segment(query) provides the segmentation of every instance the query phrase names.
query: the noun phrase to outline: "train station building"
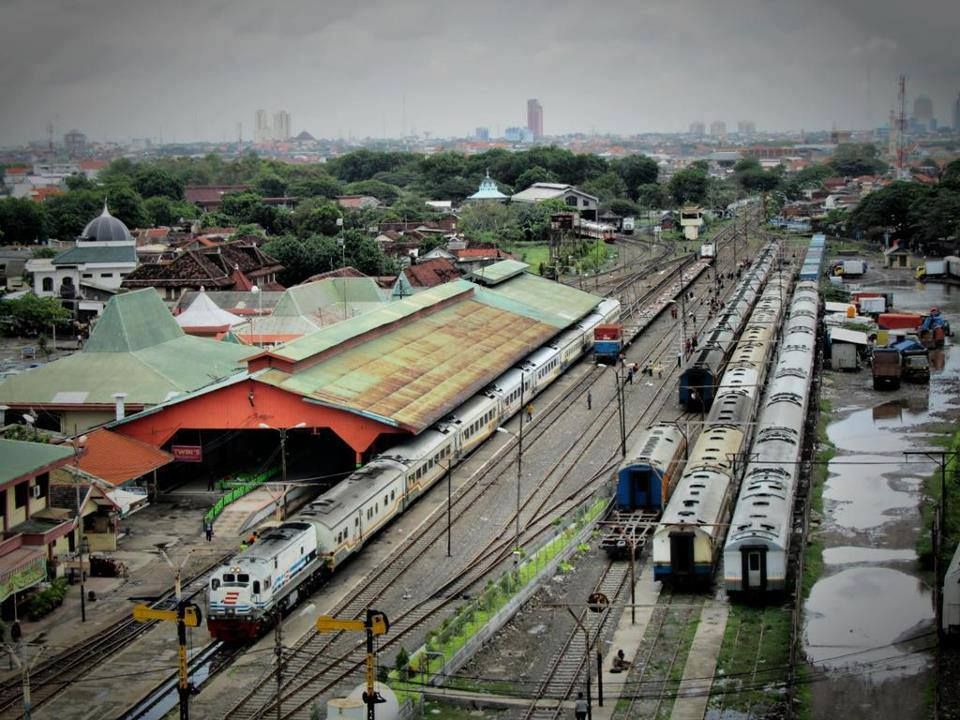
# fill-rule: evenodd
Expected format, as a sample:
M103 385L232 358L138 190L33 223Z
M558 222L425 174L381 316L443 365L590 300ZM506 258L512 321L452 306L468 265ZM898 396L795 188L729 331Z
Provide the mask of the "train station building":
M342 477L374 455L442 419L516 363L591 312L602 298L527 273L524 262L507 261L486 267L476 281L457 280L387 304L246 359L246 370L189 394L173 398L112 424L111 430L172 453L175 461L165 472L189 473L191 461L222 477L279 463L277 452L282 442L291 463L302 467L301 478Z

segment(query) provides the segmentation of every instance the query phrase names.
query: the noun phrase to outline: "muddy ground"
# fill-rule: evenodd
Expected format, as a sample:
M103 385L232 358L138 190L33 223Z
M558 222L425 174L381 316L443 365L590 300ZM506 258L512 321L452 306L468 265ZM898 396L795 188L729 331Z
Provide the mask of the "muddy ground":
M931 718L936 668L931 573L921 568L913 551L921 528L922 481L938 469L931 461L903 456L904 451L938 446L938 438L951 434L960 422L960 351L949 342L945 350L931 356L932 374L930 385L904 385L896 391L873 391L870 367L854 372L825 371L822 397L832 406L828 435L837 448L824 493L824 514L816 535L825 547L823 574L807 601L805 637L807 656L826 674L812 688L812 717ZM924 312L938 305L955 325L960 321L960 293L957 288L913 283L912 270L872 270L858 283L865 289L893 290L896 310ZM939 682L945 707L957 707L957 681L941 675Z

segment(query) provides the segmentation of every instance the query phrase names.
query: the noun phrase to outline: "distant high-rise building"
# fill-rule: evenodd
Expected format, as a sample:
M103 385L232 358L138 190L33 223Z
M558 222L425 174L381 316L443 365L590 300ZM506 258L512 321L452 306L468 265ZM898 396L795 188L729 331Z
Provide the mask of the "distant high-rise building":
M272 137L272 133L269 118L267 111L263 109L256 110L254 126L254 142L259 143L268 142Z
M954 103L953 112L953 130L960 132L960 92L958 95Z
M699 121L689 124L689 134L698 137L703 137L706 131L706 127L704 123Z
M928 96L920 95L915 98L913 109L913 118L919 125L929 126L930 122L934 118L932 100Z
M489 128L485 127L477 127L475 131L475 138L479 140L489 140L490 135Z
M543 109L539 100L534 98L527 101L527 127L533 135L534 140L539 140L543 135Z
M710 135L725 141L727 133L726 123L723 121L714 121L710 123Z
M756 126L755 122L746 120L740 120L737 125L739 135L744 136L750 136L756 134Z
M534 134L528 127L507 127L504 132L504 139L509 142L518 143L526 143L533 142L535 138Z
M74 129L64 135L64 144L67 154L72 158L78 158L83 156L86 152L87 138L85 134L79 131Z
M274 114L273 119L273 131L272 136L274 140L281 142L285 142L289 140L291 136L291 118L289 112L282 110Z

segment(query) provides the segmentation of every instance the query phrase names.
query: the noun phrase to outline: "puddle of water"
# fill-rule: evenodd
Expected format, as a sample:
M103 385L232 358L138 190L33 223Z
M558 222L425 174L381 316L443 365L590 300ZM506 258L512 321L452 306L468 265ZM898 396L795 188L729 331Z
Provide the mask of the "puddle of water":
M805 652L812 662L827 668L840 668L854 665L875 664L884 666L887 659L895 659L887 673L911 673L923 668L923 663L899 662L913 653L911 648L901 644L911 638L932 631L929 626L933 620L930 591L918 578L890 568L859 567L845 570L820 580L815 584L806 603ZM928 646L933 639L925 636L919 640L922 646Z
M829 464L830 474L823 492L824 499L833 503L829 505L827 515L829 524L852 530L863 530L881 525L899 516L898 511L916 509L919 501L918 494L922 481L919 477L906 473L919 471L921 466L917 463L886 462L883 455L838 455ZM888 474L895 477L897 487L892 486Z
M916 447L916 438L925 436L917 433L909 435L902 430L921 425L931 420L930 413L926 406L921 409L917 407L918 400L910 401L905 400L881 404L876 408L869 408L851 413L846 417L830 424L827 429L828 438L841 450L866 453L872 452L895 453Z
M915 551L910 549L887 549L849 546L826 548L823 552L823 560L826 565L860 564L905 561L917 561L917 555Z

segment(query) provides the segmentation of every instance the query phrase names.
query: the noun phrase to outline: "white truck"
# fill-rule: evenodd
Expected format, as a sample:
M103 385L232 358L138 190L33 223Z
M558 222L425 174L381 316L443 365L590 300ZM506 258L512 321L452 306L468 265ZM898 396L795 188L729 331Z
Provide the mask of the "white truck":
M835 263L833 267L833 275L847 277L858 277L863 275L867 269L867 263L862 260L843 260Z
M947 275L947 260L943 259L925 259L923 263L917 267L916 275L918 279L923 279L929 277L942 277Z

